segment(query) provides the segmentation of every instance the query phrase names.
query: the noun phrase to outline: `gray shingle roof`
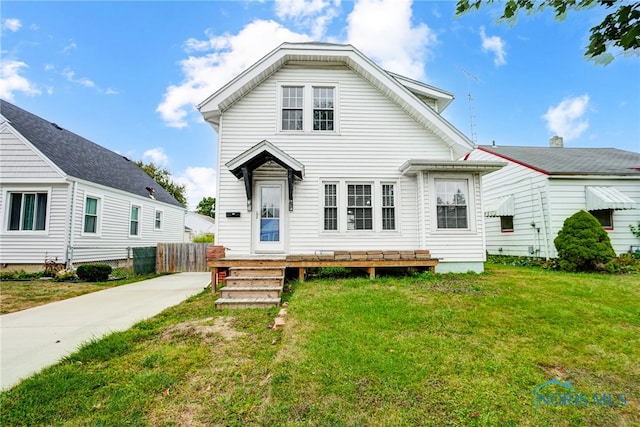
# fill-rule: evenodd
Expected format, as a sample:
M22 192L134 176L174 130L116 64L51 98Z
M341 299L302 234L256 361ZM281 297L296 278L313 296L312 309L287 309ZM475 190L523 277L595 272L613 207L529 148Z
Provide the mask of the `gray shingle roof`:
M3 100L0 100L0 112L20 134L24 137L63 171L70 176L144 197L149 197L149 193L146 187L154 188L154 199L173 205L181 206L179 202L151 178L134 162L127 159L121 155L107 149Z
M479 149L499 156L505 159L514 161L539 170L550 175L602 175L625 176L640 176L640 153L631 152L613 148L587 148L503 146L480 145Z

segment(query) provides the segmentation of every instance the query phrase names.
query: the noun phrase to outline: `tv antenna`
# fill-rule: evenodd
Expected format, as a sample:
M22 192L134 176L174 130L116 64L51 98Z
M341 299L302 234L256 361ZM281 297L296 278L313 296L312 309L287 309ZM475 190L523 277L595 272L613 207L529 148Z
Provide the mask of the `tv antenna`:
M473 102L473 98L471 92L471 80L474 80L476 83L480 81L478 77L459 66L460 70L466 75L468 86L468 95L469 109L470 123L471 139L475 146L477 143L477 136L475 128L475 111Z

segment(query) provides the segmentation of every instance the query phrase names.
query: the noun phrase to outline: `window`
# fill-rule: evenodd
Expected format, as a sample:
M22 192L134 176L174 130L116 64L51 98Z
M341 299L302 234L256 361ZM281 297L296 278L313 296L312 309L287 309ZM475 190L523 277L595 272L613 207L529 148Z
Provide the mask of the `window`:
M37 192L31 193L15 192L10 194L9 218L8 227L8 231L41 231L45 230L46 224L48 192Z
M140 207L138 206L131 206L130 227L130 233L129 231L130 236L138 236L139 234L139 225Z
M504 232L512 232L514 231L513 222L513 216L501 216L500 219L501 227L501 231Z
M372 200L371 185L367 184L349 184L347 187L347 230L373 230L372 205Z
M282 101L282 130L288 130L303 131L303 113L304 95L303 97L304 87L298 87L282 86L282 92L283 96Z
M338 217L337 196L337 184L325 184L324 189L324 230L338 230L338 222L337 215Z
M609 209L602 210L595 210L589 211L600 223L605 229L613 229L613 210Z
M394 184L382 184L382 230L395 230L395 213L394 190Z
M331 87L313 87L313 130L332 131L334 130L334 89Z
M160 230L162 229L163 215L163 211L159 210L156 210L155 212L155 216L154 229L156 230Z
M468 228L467 211L467 184L465 180L436 180L437 214L437 227L441 229L463 229Z
M98 199L91 197L86 197L85 202L84 218L84 222L83 233L98 233Z

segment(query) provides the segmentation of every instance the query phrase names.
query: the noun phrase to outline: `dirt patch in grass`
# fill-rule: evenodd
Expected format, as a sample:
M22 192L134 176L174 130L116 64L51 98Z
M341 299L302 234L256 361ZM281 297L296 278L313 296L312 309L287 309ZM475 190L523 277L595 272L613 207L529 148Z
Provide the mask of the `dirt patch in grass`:
M161 339L166 340L171 340L178 336L198 336L207 342L215 341L214 337L220 336L227 341L232 341L240 337L245 335L245 333L237 330L233 327L231 317L209 317L207 318L183 322L172 326L166 329L161 335Z

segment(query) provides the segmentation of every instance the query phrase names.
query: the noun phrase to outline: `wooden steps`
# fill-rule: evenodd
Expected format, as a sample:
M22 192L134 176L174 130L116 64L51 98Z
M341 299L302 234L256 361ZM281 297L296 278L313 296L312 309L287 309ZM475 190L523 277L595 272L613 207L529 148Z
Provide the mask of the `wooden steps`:
M284 267L230 267L223 286L219 291L221 296L215 302L216 309L268 308L280 305L282 292L284 284Z

